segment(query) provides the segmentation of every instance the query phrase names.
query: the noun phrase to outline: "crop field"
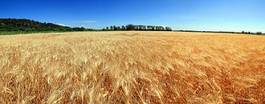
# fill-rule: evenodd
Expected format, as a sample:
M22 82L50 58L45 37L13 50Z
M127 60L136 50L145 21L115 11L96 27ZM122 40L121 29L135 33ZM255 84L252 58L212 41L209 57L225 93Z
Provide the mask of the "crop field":
M80 32L58 33L51 33L5 36L0 36L0 104L73 104L77 103L84 104L180 104L186 103L191 104L211 103L214 104L230 103L265 104L265 36L260 36L233 34L211 33L165 32L135 32Z

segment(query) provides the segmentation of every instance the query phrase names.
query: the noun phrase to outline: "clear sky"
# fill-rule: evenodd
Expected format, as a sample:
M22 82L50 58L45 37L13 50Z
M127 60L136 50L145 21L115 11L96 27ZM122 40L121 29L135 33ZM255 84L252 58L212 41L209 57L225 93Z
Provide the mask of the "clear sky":
M265 0L0 0L0 18L25 18L32 19L44 22L50 22L72 26L82 26L96 28L100 28L112 25L134 24L155 25L160 25L169 26L175 29L183 29L206 30L238 31L250 31L254 32L259 31L265 32Z

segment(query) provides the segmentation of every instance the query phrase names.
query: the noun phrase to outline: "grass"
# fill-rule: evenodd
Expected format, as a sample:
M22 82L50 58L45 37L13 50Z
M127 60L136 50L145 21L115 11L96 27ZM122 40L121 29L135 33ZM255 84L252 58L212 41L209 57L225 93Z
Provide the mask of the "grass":
M14 35L23 34L27 34L40 33L54 33L54 31L0 31L0 35Z
M1 30L0 35L10 35L23 34L30 34L34 32L27 32L13 31L2 31Z
M0 103L4 104L7 103L38 103L48 104L65 103L95 103L136 104L134 103L149 104L202 103L257 103L261 104L265 102L265 37L259 36L207 33L156 32L73 32L71 33L53 33L28 35L8 36L0 36Z
M0 35L14 35L25 34L29 34L42 33L57 33L70 32L78 32L76 31L0 31Z

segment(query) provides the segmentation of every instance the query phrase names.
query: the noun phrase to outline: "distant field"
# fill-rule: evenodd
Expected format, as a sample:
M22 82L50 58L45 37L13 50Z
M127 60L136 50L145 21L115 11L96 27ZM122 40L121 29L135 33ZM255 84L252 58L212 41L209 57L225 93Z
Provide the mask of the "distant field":
M46 104L64 103L103 104L109 103L118 104L138 104L163 104L190 103L194 104L203 103L211 103L215 104L222 103L256 103L260 104L265 103L265 37L261 36L209 33L192 33L170 32L77 32L73 33L54 33L32 34L10 36L6 35L0 37L0 103L37 104L41 103Z

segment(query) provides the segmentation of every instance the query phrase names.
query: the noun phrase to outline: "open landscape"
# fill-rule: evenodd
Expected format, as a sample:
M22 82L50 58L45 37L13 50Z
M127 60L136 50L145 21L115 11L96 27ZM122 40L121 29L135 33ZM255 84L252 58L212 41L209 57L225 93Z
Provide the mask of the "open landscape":
M265 17L264 8L265 0L147 0L69 0L65 1L57 0L2 0L0 8L0 104L265 104Z
M0 104L7 104L13 103L22 104L52 104L63 103L102 104L162 104L190 103L192 104L205 103L218 104L222 103L255 104L265 104L265 37L263 36L236 34L214 33L169 32L154 32L126 31L120 32L116 32L78 32L30 34L9 36L0 36Z

